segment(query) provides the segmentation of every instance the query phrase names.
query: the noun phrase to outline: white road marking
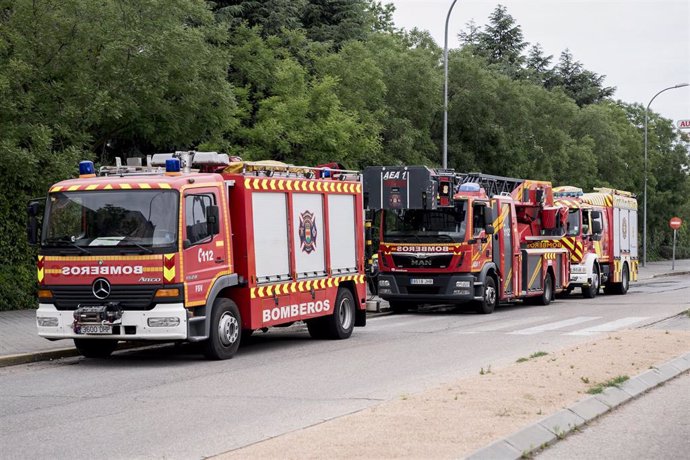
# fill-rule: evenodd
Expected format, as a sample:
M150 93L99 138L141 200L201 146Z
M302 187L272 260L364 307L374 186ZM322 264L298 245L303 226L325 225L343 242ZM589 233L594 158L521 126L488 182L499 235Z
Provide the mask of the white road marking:
M571 332L564 335L581 336L586 336L604 332L611 332L619 330L631 325L648 319L650 317L626 317L606 323Z
M548 323L521 330L511 332L508 334L521 335L532 335L548 331L551 331L586 322L601 319L601 317L582 316L556 322Z
M459 331L458 334L465 334L498 331L502 329L508 329L535 323L548 320L552 318L552 316L536 316L532 317L529 317L517 319L497 320L487 321L487 322L469 326L467 331Z

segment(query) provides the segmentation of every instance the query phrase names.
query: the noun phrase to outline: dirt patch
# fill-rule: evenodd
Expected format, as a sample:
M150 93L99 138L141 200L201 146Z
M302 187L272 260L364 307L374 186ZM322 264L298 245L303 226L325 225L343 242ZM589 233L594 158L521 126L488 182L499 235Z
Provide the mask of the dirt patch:
M634 376L690 350L690 331L668 332L660 330L618 331L578 346L540 356L536 356L500 369L485 368L477 370L477 375L413 395L405 395L359 412L223 454L220 458L454 458L469 454L501 437L508 435L587 396L587 389L618 376Z

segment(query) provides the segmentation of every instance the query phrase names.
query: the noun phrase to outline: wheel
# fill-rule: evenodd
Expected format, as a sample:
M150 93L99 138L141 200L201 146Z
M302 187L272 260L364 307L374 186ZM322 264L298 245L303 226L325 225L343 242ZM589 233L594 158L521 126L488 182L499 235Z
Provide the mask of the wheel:
M409 304L403 303L405 302L395 301L389 301L389 305L390 309L393 313L404 313L408 311L409 309Z
M232 358L239 347L241 340L242 333L241 326L241 319L238 307L232 300L225 298L218 298L214 301L211 317L210 337L204 342L204 355L210 359L220 360Z
M621 283L615 284L615 293L621 295L626 294L629 288L629 273L627 264L625 264L621 276Z
M476 304L476 312L480 314L489 314L493 312L498 304L498 295L496 287L496 282L492 276L486 276L483 287L483 299Z
M539 298L538 303L545 306L550 304L553 297L553 279L550 273L547 274L544 280L544 287L542 295Z
M118 341L109 339L74 339L75 346L80 354L88 358L108 358L116 348Z
M353 332L355 320L355 303L351 292L345 288L340 288L337 294L333 313L327 316L307 321L307 327L312 338L323 339L321 338L336 340L349 338Z
M592 278L592 282L589 287L581 287L582 293L584 298L594 298L598 293L600 285L600 274L598 266L595 265L593 274Z

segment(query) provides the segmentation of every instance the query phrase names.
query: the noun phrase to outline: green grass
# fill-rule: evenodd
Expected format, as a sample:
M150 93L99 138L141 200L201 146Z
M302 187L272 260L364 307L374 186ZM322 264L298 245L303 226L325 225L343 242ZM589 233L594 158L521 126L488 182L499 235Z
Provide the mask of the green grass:
M539 357L548 355L548 353L543 351L538 351L536 352L531 354L528 358L524 357L522 357L516 360L517 363L520 363L528 361L530 359L534 359Z
M597 384L593 386L589 389L587 391L588 394L599 394L603 392L605 388L612 387L617 387L621 384L630 379L628 376L617 376L605 382Z

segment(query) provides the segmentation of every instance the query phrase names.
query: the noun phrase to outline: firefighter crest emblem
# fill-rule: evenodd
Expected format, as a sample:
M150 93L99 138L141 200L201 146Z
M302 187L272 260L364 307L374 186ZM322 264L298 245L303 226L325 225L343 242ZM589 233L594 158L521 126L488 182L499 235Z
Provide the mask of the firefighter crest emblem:
M299 234L301 245L301 250L308 254L316 250L316 245L317 231L314 214L309 211L306 211L300 214L299 230Z

